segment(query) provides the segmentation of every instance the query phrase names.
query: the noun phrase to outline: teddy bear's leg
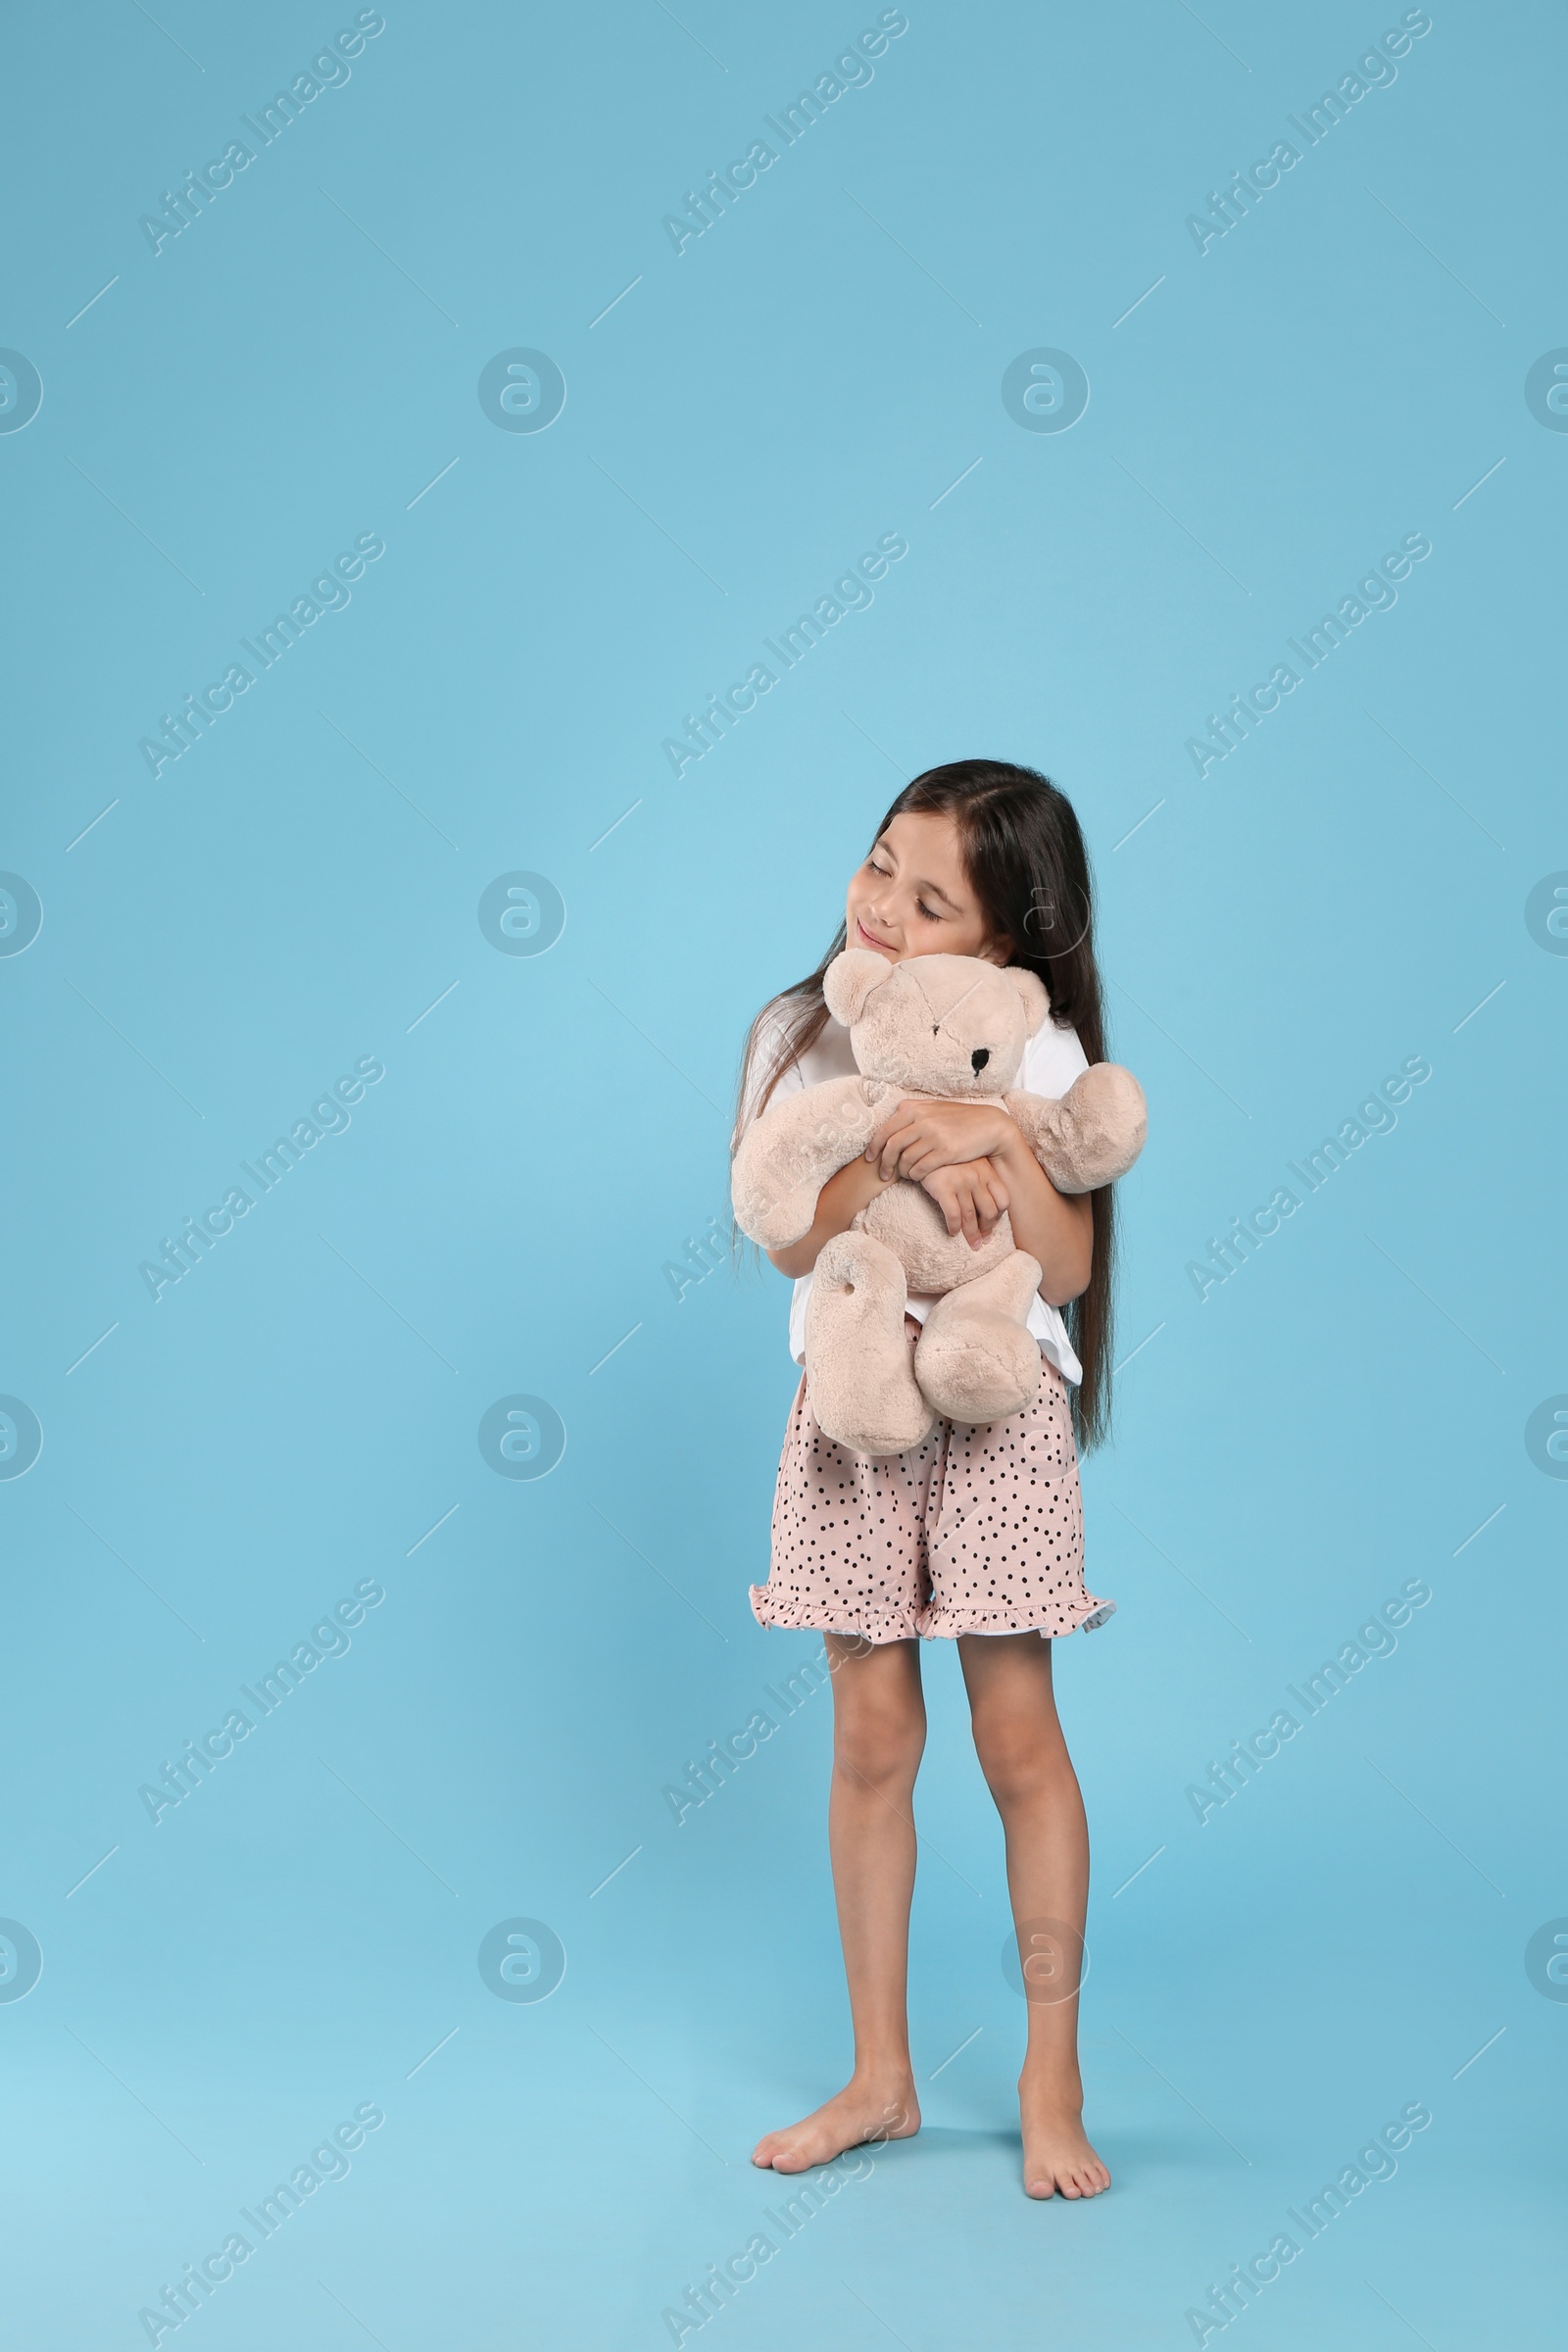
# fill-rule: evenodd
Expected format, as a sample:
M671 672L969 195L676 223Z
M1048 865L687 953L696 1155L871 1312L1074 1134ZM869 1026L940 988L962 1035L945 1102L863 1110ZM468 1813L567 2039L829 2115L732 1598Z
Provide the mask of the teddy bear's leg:
M1024 1323L1043 1273L1038 1262L1017 1250L998 1268L944 1295L928 1313L914 1358L914 1377L925 1399L940 1414L961 1424L977 1425L1006 1418L1033 1401L1042 1376L1039 1345Z
M893 1251L872 1237L852 1231L833 1238L818 1255L807 1310L806 1357L808 1400L818 1425L829 1438L855 1452L880 1456L901 1453L920 1444L935 1418L914 1380L904 1324L906 1290L905 1270Z

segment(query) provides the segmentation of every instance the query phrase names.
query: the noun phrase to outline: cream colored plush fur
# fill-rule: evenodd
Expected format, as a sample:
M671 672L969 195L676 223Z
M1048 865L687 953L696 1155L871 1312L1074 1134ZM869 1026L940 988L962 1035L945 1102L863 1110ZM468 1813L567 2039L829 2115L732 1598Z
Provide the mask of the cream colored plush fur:
M940 954L894 963L868 951L851 949L830 963L823 984L829 1010L848 1027L859 1076L830 1080L776 1100L748 1130L735 1155L731 1190L740 1230L768 1249L784 1249L810 1230L822 1185L863 1151L873 1131L903 1100L1002 1101L1059 1192L1083 1194L1112 1181L1133 1164L1145 1141L1146 1111L1142 1089L1127 1070L1102 1062L1080 1074L1064 1098L1053 1102L1012 1089L1028 1040L1050 1014L1046 990L1028 969ZM818 1256L807 1319L807 1379L814 1417L827 1435L854 1451L882 1456L918 1445L938 1414L968 1425L999 1420L1023 1408L1038 1391L1041 1354L1024 1325L1042 1275L1039 1263L1015 1247L1005 1214L980 1250L948 1233L942 1213L920 1185L901 1179L870 1203ZM903 1322L908 1291L938 1295L911 1357Z

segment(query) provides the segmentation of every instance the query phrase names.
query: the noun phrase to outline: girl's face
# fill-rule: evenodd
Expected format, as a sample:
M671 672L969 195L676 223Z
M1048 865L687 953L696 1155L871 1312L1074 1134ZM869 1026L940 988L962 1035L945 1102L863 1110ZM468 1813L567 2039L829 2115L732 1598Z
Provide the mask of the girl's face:
M978 956L1004 965L1011 952L1009 943L993 939L964 868L957 826L949 814L908 812L894 817L849 884L846 911L847 945L880 953L895 962L934 953Z

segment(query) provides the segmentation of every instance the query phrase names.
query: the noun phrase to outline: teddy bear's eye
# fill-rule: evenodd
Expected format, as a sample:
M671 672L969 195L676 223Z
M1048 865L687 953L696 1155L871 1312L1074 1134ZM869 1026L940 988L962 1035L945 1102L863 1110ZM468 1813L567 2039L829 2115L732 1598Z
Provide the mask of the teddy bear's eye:
M971 1054L971 1064L973 1071L977 1074L985 1068L991 1056L989 1049L977 1049Z

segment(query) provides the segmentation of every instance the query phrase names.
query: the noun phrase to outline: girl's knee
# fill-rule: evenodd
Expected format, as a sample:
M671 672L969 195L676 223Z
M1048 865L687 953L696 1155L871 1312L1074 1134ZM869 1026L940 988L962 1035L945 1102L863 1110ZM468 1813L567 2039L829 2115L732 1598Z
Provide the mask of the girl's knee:
M977 1714L973 1726L977 1757L994 1799L1002 1807L1056 1790L1063 1793L1076 1787L1075 1774L1057 1726L1015 1716L990 1720Z
M854 1780L880 1788L913 1783L924 1748L926 1722L923 1704L916 1693L912 1699L882 1694L848 1706L840 1705L835 1718L835 1764Z

